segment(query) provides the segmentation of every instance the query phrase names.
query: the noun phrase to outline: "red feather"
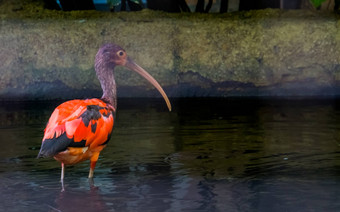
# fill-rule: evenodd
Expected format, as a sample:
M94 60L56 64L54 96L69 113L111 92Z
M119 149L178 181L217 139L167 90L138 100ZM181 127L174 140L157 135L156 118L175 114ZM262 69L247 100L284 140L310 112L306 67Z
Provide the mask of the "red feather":
M74 100L68 101L60 105L55 109L50 118L46 127L44 136L43 141L47 139L55 139L66 133L67 138L71 139L75 142L85 141L85 146L89 146L90 148L94 148L105 143L111 133L113 128L114 120L113 115L115 111L113 107L99 99L88 99L84 100ZM99 108L99 110L92 114L91 113L85 114L89 107L93 106Z

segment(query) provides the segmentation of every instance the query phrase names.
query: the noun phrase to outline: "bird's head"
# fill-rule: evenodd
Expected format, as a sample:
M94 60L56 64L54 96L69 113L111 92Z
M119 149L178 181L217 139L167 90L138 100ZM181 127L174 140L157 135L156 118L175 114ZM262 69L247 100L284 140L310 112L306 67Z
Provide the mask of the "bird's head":
M104 64L105 65L109 66L113 66L113 67L118 65L123 66L126 64L128 58L125 50L119 46L115 44L106 44L102 46L97 53L96 58L96 62L95 60L96 65Z
M147 80L160 92L164 99L168 107L169 111L171 111L171 104L166 94L163 89L155 79L147 72L141 67L137 64L129 57L127 55L125 50L119 46L115 44L104 44L99 50L96 56L95 64L96 70L96 71L100 70L99 66L107 66L111 67L113 72L114 67L117 66L123 66L131 70L136 72L146 79Z

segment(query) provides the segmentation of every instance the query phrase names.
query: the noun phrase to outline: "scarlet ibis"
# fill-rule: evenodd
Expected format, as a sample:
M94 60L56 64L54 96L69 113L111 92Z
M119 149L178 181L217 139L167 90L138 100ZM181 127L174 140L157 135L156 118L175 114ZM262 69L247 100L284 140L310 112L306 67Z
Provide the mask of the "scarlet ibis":
M64 175L64 165L72 165L86 160L90 160L90 168L88 177L93 179L94 170L100 153L106 146L110 138L113 128L117 104L117 98L116 85L114 77L114 68L119 65L124 66L138 73L151 83L160 93L163 97L168 107L171 112L171 104L165 92L156 80L142 68L138 65L127 55L125 50L116 44L105 44L99 50L95 58L95 68L96 74L100 82L103 93L102 98L97 98L81 100L71 100L63 103L56 108L49 119L45 129L41 147L38 157L54 157L54 159L61 162L61 180L63 183Z

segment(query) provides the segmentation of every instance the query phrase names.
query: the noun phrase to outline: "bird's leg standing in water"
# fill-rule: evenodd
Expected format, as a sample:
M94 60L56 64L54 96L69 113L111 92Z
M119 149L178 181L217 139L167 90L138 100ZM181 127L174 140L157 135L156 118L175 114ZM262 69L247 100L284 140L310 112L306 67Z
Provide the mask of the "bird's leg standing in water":
M91 190L93 189L97 189L96 188L94 185L94 181L93 176L92 178L88 178L89 185Z
M93 178L94 171L96 164L97 161L99 157L99 152L95 152L90 159L90 169L88 178L91 178L89 179Z
M94 178L93 177L95 166L97 161L91 161L90 165L90 169L88 178L90 179Z
M61 183L63 181L64 177L64 163L61 163L61 167L62 165L61 170Z
M91 179L93 178L94 170L92 167L92 163L93 164L91 161L91 168L90 169L88 178Z
M64 172L65 167L64 169L64 163L61 163L62 168L61 169L61 179L62 191L61 189L62 192L65 191L64 186L64 176L65 170Z

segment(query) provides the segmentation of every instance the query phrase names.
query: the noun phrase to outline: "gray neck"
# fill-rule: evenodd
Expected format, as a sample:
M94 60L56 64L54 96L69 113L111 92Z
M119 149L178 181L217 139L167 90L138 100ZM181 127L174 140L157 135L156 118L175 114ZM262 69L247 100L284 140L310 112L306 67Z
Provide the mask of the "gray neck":
M95 67L97 76L100 82L103 92L103 94L101 98L105 101L109 103L116 109L117 107L117 100L116 85L114 77L114 66L110 64L97 63Z

